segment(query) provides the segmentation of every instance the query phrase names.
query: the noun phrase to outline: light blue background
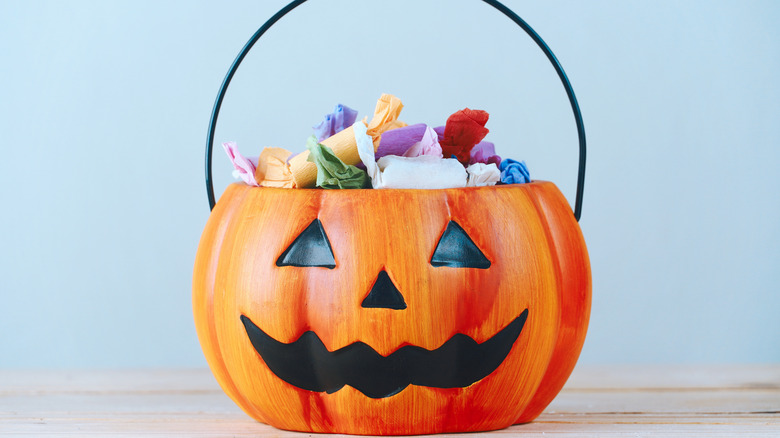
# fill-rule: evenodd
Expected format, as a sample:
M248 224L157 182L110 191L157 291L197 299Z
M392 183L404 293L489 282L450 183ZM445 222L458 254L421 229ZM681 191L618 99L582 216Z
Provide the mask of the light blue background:
M190 296L192 266L198 240L208 215L202 172L202 156L210 110L223 76L245 41L286 1L51 1L5 1L0 4L0 201L0 367L84 367L205 366L192 323ZM593 306L590 329L580 361L590 363L780 362L780 138L780 7L773 1L505 1L547 40L569 74L583 110L589 146L582 227L593 264ZM245 154L269 145L301 150L310 127L340 101L369 114L380 92L394 93L405 102L404 121L441 124L452 111L468 106L490 111L490 136L502 155L527 160L534 178L554 181L572 200L576 174L576 133L564 93L550 65L523 32L495 10L477 1L381 1L313 0L293 12L264 37L240 69L226 99L217 135L218 141L237 140ZM219 191L230 182L230 164L218 149L215 170Z

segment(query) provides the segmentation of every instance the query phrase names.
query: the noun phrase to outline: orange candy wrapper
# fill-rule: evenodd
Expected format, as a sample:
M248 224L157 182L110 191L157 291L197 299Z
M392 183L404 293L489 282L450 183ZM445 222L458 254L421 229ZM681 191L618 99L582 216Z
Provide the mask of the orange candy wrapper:
M257 167L255 173L255 178L259 186L264 187L291 188L295 187L293 181L292 174L287 164L287 160L292 154L291 152L282 148L265 147L259 156Z

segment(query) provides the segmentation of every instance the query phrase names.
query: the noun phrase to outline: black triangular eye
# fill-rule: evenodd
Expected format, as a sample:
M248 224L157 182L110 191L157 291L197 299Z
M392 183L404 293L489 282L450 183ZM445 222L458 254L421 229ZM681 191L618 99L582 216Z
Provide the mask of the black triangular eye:
M292 243L281 255L276 262L276 266L317 267L326 267L331 269L335 268L335 261L330 243L319 219L315 219Z
M438 243L431 260L431 265L438 267L457 267L486 269L490 267L491 263L474 243L461 226L451 220Z

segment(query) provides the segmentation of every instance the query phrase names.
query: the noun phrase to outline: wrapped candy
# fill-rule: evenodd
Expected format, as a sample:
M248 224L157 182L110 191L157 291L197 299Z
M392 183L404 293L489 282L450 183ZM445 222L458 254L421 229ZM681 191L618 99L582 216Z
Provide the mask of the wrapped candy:
M488 164L493 162L497 167L501 161L501 157L495 154L495 148L493 142L482 141L471 149L469 164L482 163Z
M403 155L405 157L415 157L424 155L433 156L439 158L443 158L442 148L439 143L437 134L432 127L427 127L420 141L414 143Z
M372 141L375 147L379 145L382 134L390 129L407 126L397 119L403 106L400 100L394 96L387 94L383 94L377 103L373 118L366 128L368 135L372 137ZM360 160L355 142L355 135L353 131L353 127L348 128L322 141L321 144L328 147L333 151L334 155L347 165L359 164ZM294 187L303 188L314 187L317 176L317 168L314 163L308 161L309 151L307 150L289 159L289 166ZM361 124L365 126L365 122L356 122Z
M239 152L236 142L223 142L223 147L234 167L233 176L241 179L247 184L251 186L258 186L255 176L256 164L252 160L245 157Z
M495 147L492 142L484 141L479 141L471 150L470 155L470 159L468 164L472 164L480 162L483 163L494 163L498 166L501 161L501 157L495 154ZM439 126L434 129L438 135L439 143L443 140L444 136L445 126Z
M447 120L440 143L445 157L455 156L461 163L468 164L471 157L470 153L473 147L477 144L488 134L489 130L485 126L490 115L485 111L466 108L451 115Z
M367 133L372 137L374 145L374 151L379 146L382 134L387 131L407 126L407 124L397 119L403 107L402 102L395 96L388 94L382 94L376 105L373 118L367 126Z
M387 155L396 155L401 156L412 146L421 140L427 129L427 125L421 122L420 124L410 125L385 132L382 136L379 146L376 149L375 155L377 159Z
M468 176L467 186L487 186L494 185L500 181L500 172L495 163L491 163L487 164L483 163L476 163L468 166L466 169Z
M484 111L466 108L454 113L448 118L445 126L434 128L422 123L409 126L398 120L403 105L399 99L389 94L382 94L376 105L372 120L357 121L357 111L340 104L314 128L315 134L308 139L306 150L296 155L282 148L265 148L257 159L243 157L233 142L223 143L224 147L235 169L234 176L253 186L292 188L307 188L316 186L324 188L405 188L432 189L485 186L494 185L499 182L509 184L531 182L526 163L509 159L502 160L496 153L493 143L482 140L489 131L485 126L490 114Z
M294 187L291 173L287 164L287 159L291 156L291 152L282 148L265 147L258 158L258 164L255 173L255 177L259 186L264 187L292 188Z
M459 187L465 187L467 180L466 169L455 159L443 159L435 156L425 155L414 157L403 157L392 155L385 156L376 161L371 137L367 134L366 129L362 124L356 123L353 128L358 151L372 183L372 187L376 189L385 188L396 188L437 189Z
M467 174L463 165L453 158L444 159L433 156L422 155L417 157L409 157L387 156L380 158L376 163L382 174L382 180L384 188L433 189L439 189L465 187L467 182Z
M501 171L501 182L507 184L515 184L531 182L530 175L526 163L523 161L518 161L506 158L502 161L499 167Z
M368 188L372 186L366 172L352 165L346 165L335 155L331 149L317 142L316 136L312 135L307 142L307 148L310 153L308 160L314 163L317 168L317 173L316 186L326 189L351 189Z
M346 106L347 105L337 104L332 113L326 115L324 120L313 128L317 140L321 142L323 140L351 126L356 120L358 112Z

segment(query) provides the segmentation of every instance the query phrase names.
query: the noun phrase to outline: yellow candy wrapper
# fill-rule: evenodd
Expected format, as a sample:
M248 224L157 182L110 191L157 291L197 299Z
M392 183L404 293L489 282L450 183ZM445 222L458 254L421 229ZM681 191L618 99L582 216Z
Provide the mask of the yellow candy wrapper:
M295 188L293 178L286 160L293 154L291 152L282 148L265 147L258 158L258 164L255 173L255 178L259 186L264 187L291 188Z

